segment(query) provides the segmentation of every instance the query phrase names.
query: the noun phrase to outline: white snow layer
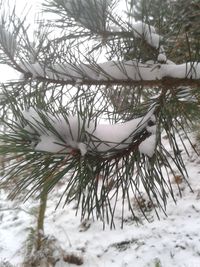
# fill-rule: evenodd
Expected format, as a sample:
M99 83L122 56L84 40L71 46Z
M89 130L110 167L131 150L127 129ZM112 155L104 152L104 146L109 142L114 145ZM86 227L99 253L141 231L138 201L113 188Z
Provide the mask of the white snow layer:
M164 53L161 53L158 55L158 59L157 57L158 62L161 62L162 63L167 61L167 58L165 54Z
M159 52L156 65L154 62L148 63L141 63L136 60L122 61L112 61L96 64L98 63L80 64L71 63L59 64L55 64L50 66L46 66L42 63L36 62L32 64L29 62L21 62L20 66L24 71L32 74L33 78L40 77L50 79L60 80L68 82L77 82L81 83L85 80L92 81L100 81L125 80L142 81L140 80L149 81L160 80L166 77L185 79L187 78L192 79L200 79L200 62L189 62L177 65L166 58L164 47L160 43L161 36L158 35L154 27L142 22L138 22L132 25L133 35L137 38L144 38L148 44L157 49L159 48ZM67 1L65 5L67 9L73 12L77 7L78 2ZM85 0L80 3L85 8L88 4L88 2ZM102 5L102 0L97 1L97 3ZM167 63L165 64L159 64L161 63Z
M137 38L142 38L151 46L155 48L159 48L160 40L163 38L156 33L156 29L154 27L143 22L139 22L131 24L132 32L134 37ZM121 30L121 28L117 25L115 25L110 27L113 32L116 32L114 31L120 32Z
M152 135L145 139L139 146L139 150L141 154L144 154L150 157L152 157L155 151L156 143L156 136L157 135L153 134Z
M152 109L143 117L138 118L122 123L112 124L100 124L96 125L92 122L88 125L87 121L84 124L81 118L74 116L68 116L64 117L60 114L53 117L53 116L49 114L33 108L28 109L30 110L23 111L23 115L28 124L23 128L31 134L35 132L39 135L39 140L35 148L36 150L54 153L68 153L74 149L80 149L81 155L85 155L87 151L100 152L108 152L113 149L116 150L128 147L131 143L135 134L146 128L148 132L155 132L155 126L149 127L146 125L150 119L154 122L155 118L153 114L154 109Z
M149 45L155 48L158 48L159 46L160 40L161 38L162 37L157 34L155 29L154 27L149 25L142 22L138 22L132 25L133 31L135 37L143 37Z
M50 79L60 80L68 82L74 82L79 81L79 83L85 80L90 81L107 81L118 80L149 81L160 80L166 77L176 78L181 79L200 79L200 62L190 62L182 64L177 65L167 60L167 64L139 63L133 60L123 62L115 61L106 62L98 64L98 67L91 64L82 64L78 65L66 64L53 65L52 67L46 67L41 64L37 62L33 64L25 62L21 63L20 66L24 71L32 74L34 78L39 77ZM166 59L164 55L159 55L159 59Z
M59 153L63 152L67 153L74 149L80 149L82 156L87 152L86 147L83 143L78 141L82 139L81 135L83 124L82 120L77 117L69 115L65 118L60 114L54 117L50 114L40 111L42 110L37 110L31 107L30 109L22 112L24 118L28 123L24 129L30 133L36 132L39 136L40 141L36 145L35 149L39 151L43 151L55 153ZM86 132L88 129L86 126Z
M129 146L131 143L135 134L148 127L147 124L150 119L154 120L154 116L153 113L154 109L153 109L148 112L146 116L138 118L122 123L112 124L114 125L100 124L98 125L92 135L91 140L91 144L92 148L102 152L108 151L112 149L123 149Z

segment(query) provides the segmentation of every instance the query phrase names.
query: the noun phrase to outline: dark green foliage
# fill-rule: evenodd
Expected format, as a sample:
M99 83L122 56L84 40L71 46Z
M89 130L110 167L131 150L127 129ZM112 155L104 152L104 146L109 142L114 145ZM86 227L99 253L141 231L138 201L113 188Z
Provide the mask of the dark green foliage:
M134 1L130 1L132 6L131 11L129 15L134 17L138 21L143 21L155 27L159 33L163 36L163 43L164 47L169 59L173 60L176 63L181 63L184 61L194 61L199 59L199 53L200 49L199 36L200 23L199 21L200 9L200 5L198 0L197 1L183 0L179 1L169 0L142 0L136 1L132 0Z

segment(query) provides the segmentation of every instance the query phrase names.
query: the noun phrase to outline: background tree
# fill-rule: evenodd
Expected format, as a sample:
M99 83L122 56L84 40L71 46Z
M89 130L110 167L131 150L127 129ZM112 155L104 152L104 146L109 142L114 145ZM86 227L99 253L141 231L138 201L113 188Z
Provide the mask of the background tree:
M170 52L176 41L175 34L182 24L178 19L169 24L173 16L163 13L161 4L158 14L155 10L157 1L151 1L152 5L145 6L150 1L141 1L139 6L135 6L133 1L126 1L127 9L126 16L117 15L116 1L96 0L78 0L74 1L56 0L45 0L43 4L43 11L37 21L33 37L29 32L29 26L24 18L18 18L13 7L8 10L6 4L1 1L0 48L1 48L0 63L9 65L22 74L18 80L1 84L2 93L1 106L3 114L10 114L5 119L3 115L0 122L8 128L7 132L1 134L0 154L12 156L12 160L8 162L7 169L1 184L11 182L17 176L17 185L9 195L14 198L24 189L28 190L25 199L33 195L43 197L55 187L61 179L67 179L61 200L66 204L75 200L82 217L96 217L114 227L114 213L120 198L122 209L122 225L126 205L135 219L139 220L130 199L140 202L142 187L159 217L160 210L165 210L169 194L174 198L170 177L178 171L187 182L187 171L181 153L178 138L187 152L183 135L189 140L188 130L199 111L198 99L199 99L200 70L198 50L194 47L191 54L190 45L186 47L191 56L180 56L179 52ZM172 150L172 154L163 146L162 131L166 134ZM173 11L175 1L163 1L168 13ZM180 34L188 45L188 34ZM134 16L141 18L139 22L134 22ZM142 213L146 216L144 207L140 206ZM188 106L192 111L192 117L188 110ZM142 12L142 18L137 12Z

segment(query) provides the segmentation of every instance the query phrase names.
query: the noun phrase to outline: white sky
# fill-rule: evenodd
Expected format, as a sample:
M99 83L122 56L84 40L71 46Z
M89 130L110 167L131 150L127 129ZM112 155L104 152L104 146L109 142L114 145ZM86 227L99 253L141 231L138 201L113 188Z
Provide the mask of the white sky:
M29 10L28 19L29 23L32 24L33 24L35 15L38 10L38 6L40 2L41 4L41 0L9 0L11 9L13 4L13 7L15 2L16 4L16 10L19 15L23 12L24 8L26 9L24 10ZM17 79L19 75L16 71L9 67L5 65L0 64L0 82L4 82L7 80L13 79Z

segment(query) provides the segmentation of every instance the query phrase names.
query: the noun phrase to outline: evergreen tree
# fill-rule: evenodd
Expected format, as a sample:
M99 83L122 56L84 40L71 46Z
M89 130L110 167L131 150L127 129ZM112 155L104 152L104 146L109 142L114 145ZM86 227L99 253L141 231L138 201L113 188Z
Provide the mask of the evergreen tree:
M144 0L134 1L130 1L131 6L132 6L130 15L134 17L138 21L143 21L154 26L157 30L163 37L163 45L165 46L165 50L169 58L173 59L177 63L181 63L184 61L194 61L199 59L199 24L200 6L199 1L191 0L193 1L185 0L176 1L172 0Z
M99 0L45 0L43 4L43 12L36 22L33 37L29 32L29 27L25 19L15 14L15 8L8 10L5 2L1 2L0 47L0 63L8 65L22 74L19 79L2 84L1 108L2 112L1 122L8 131L1 134L0 154L10 156L1 185L10 182L17 177L17 185L11 192L11 197L16 197L22 190L27 189L26 199L34 194L43 197L55 187L61 179L67 179L60 202L64 198L64 204L77 200L77 209L81 209L82 217L95 215L103 221L114 225L114 213L120 198L122 209L122 223L126 205L133 216L133 219L138 219L132 204L132 198L139 203L142 194L140 189L143 187L158 216L161 209L165 212L168 194L175 199L169 177L178 171L187 182L187 172L178 143L179 138L185 150L184 137L189 139L188 130L199 111L198 101L199 97L200 73L199 54L195 51L195 57L180 56L170 50L176 41L169 33L177 31L181 21L177 19L170 26L167 19L171 20L174 1L161 1L170 14L163 13L163 5L159 7L158 17L153 17L151 8L158 8L156 4L145 6L148 1L141 1L142 17L137 15L140 21L134 22L133 1L127 1L127 16L116 13L117 1ZM172 152L168 151L163 144L162 135L164 131L170 143ZM146 209L139 205L144 216ZM192 116L188 111L188 107L192 109ZM186 50L189 54L189 45ZM187 34L184 41L188 40Z

